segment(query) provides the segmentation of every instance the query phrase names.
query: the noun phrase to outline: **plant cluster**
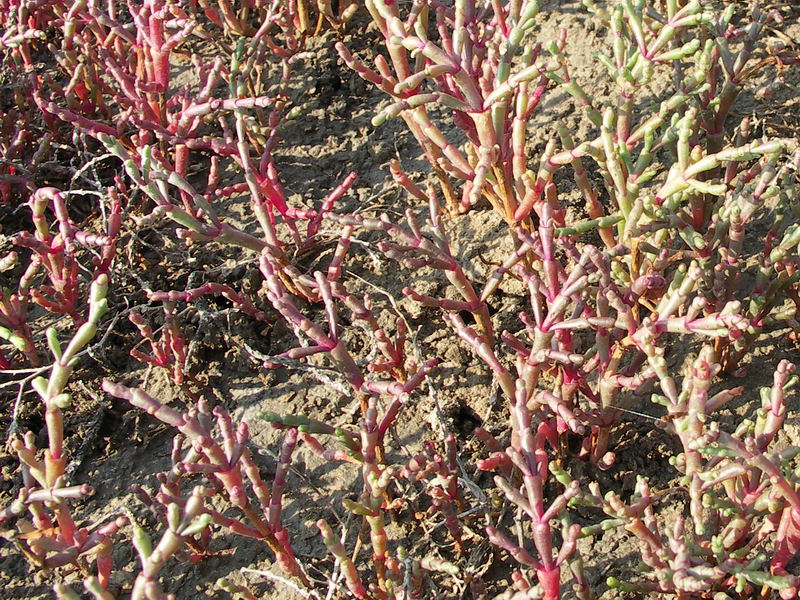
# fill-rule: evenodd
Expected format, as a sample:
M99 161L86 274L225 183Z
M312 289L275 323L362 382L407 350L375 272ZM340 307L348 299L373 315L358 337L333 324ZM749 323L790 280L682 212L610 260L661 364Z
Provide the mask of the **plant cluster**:
M442 597L525 599L598 598L604 591L678 598L796 598L800 592L800 468L787 414L798 381L793 363L767 355L772 383L759 389L746 380L758 344L772 331L800 335L800 138L768 136L754 119L733 119L739 96L770 97L782 88L800 56L781 29L797 10L698 0L583 0L581 11L607 39L592 70L608 87L594 94L574 71L575 41L563 29L546 41L547 9L539 0L365 1L365 5L297 0L0 2L4 66L23 84L0 108L0 202L25 223L6 240L15 247L0 257L0 369L18 389L9 409L9 444L17 466L15 495L0 512L3 537L34 569L52 577L56 598L78 599L77 581L93 599L167 600L171 563L204 561L222 536L262 543L276 572L258 572L306 597L384 600ZM389 175L408 198L404 218L352 207L353 172L320 201L298 202L281 183L279 147L296 139L298 69L311 60L324 23L344 64L387 97L372 126L402 119L431 170L424 184L392 160ZM186 404L179 408L112 374L101 389L174 431L169 467L146 482L130 482L138 503L86 528L80 501L93 493L90 483L74 483L63 414L72 406L71 378L85 356L102 363L99 351L116 328L128 325L139 341L128 351L135 361L166 371ZM204 374L193 355L198 331L223 314L237 314L255 327L282 327L297 345L249 353L265 369L296 369L316 378L330 397L353 400L347 422L285 409L260 415L282 439L269 472L244 419L199 394ZM478 456L442 418L410 452L397 439L397 426L426 393L434 402L441 357L424 345L390 293L391 310L345 271L365 249L395 272L410 273L401 294L474 359L495 386L508 423L481 423ZM286 514L300 448L351 473L354 486L337 494L337 507L317 506L314 537L329 559L313 566L301 553ZM152 230L179 247L252 262L254 284L217 278L220 267L193 272L183 289L170 279L161 290L121 259ZM660 488L641 473L629 495L608 483L622 459L617 434L642 417L675 444L669 487ZM509 251L484 279L452 239L451 224L483 209L497 212ZM599 578L585 550L610 531L637 540L636 576ZM379 48L357 54L340 41L344 26L363 7L364 35L375 35ZM40 400L45 436L21 431L18 419L28 383ZM140 305L124 307L111 292L133 279L146 293ZM125 584L116 580L120 546L131 546L138 562ZM233 597L258 597L241 579L225 578L217 586ZM522 306L514 316L495 314L491 301L512 293ZM419 536L436 528L446 540L437 552ZM487 578L481 560L503 564L502 580ZM575 109L567 119L553 119L548 107L559 102ZM436 292L423 290L414 274L424 273L441 285ZM749 410L732 423L730 406Z

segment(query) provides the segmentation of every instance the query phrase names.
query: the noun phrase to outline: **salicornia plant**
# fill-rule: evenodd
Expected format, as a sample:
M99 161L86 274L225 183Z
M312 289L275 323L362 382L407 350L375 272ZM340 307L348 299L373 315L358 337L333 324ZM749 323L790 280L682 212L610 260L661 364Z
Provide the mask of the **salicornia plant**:
M312 599L411 600L425 598L588 600L612 594L688 599L797 598L800 588L800 469L791 410L798 381L793 364L764 342L772 334L791 344L800 334L800 142L791 123L776 137L759 116L738 119L741 99L756 102L790 86L798 58L792 6L698 0L621 0L566 3L590 23L596 53L580 59L585 42L558 27L564 4L531 0L365 0L369 27L340 35L359 3L297 0L0 1L0 54L16 88L0 97L0 207L4 212L0 260L0 370L18 390L11 407L9 448L15 488L0 511L2 535L63 600L79 599L78 584L94 599L169 600L177 592L172 571L249 540L272 566L228 573L215 584L217 592L248 600L262 596L243 576L256 574ZM385 189L363 201L352 190L357 174L336 168L337 186L320 200L298 199L281 163L324 118L302 114L324 52L319 34L325 22L344 65L388 99L371 117L374 136L391 119L401 120L419 146L430 176L425 184L397 157L388 163L400 207L387 207ZM76 394L91 391L73 379L85 356L107 371L101 386L113 411L148 413L141 422L165 425L149 442L170 443L169 464L151 479L122 482L130 494L92 526L85 500L102 482L99 463L74 482L67 415ZM251 422L197 348L226 345L221 365L240 349L270 377L274 403ZM642 425L659 439L667 468L656 476L622 440L640 435ZM608 542L609 535L635 549L606 578L592 552ZM93 343L102 327L148 374L114 365ZM487 409L468 429L444 405L475 399L488 389ZM294 484L317 477L308 458L342 474L318 487L313 506ZM480 234L490 217L500 227L490 255ZM286 396L313 386L325 408ZM150 367L168 370L167 388L152 389ZM257 444L274 447L274 459L265 459ZM373 281L377 269L389 275L389 285ZM28 381L40 402L25 403Z

